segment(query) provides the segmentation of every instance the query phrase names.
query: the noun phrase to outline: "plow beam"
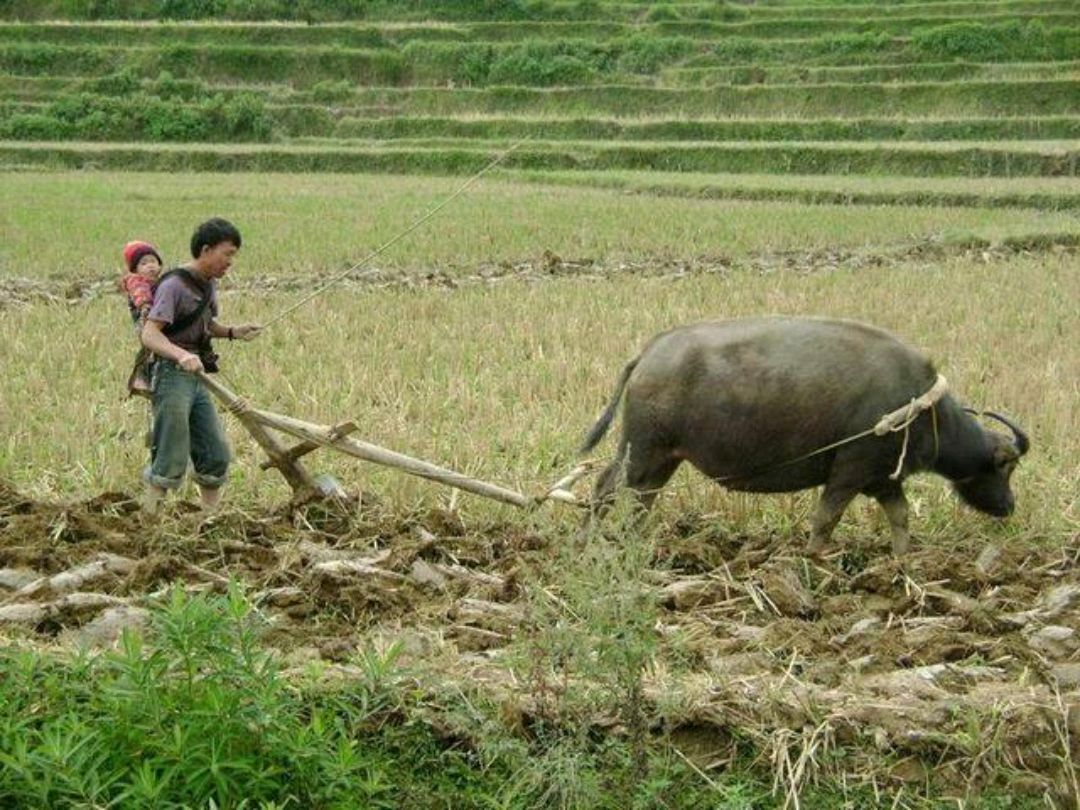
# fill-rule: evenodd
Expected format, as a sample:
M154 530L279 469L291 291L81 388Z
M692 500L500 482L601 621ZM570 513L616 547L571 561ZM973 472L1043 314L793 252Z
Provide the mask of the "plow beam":
M357 430L356 424L349 421L330 426L310 422L252 407L248 402L211 377L200 374L207 386L240 421L270 457L261 468L276 467L293 488L295 497L300 498L319 491L318 482L298 463L300 457L320 447L327 447L357 458L521 508L531 508L549 500L576 506L585 504L568 489L591 468L588 463L581 464L539 496L532 496L475 478L354 438L350 434ZM293 448L286 448L267 428L292 436L300 440Z

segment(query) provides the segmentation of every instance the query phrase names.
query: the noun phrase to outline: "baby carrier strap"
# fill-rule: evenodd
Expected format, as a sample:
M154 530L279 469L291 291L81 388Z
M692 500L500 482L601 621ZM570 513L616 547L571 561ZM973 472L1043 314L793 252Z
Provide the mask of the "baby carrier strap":
M209 304L212 296L209 288L205 286L189 271L183 268L176 268L167 272L159 278L155 286L155 291L168 278L175 275L184 280L185 284L202 296L196 308L186 315L175 320L161 329L162 333L168 337L189 327L199 319Z

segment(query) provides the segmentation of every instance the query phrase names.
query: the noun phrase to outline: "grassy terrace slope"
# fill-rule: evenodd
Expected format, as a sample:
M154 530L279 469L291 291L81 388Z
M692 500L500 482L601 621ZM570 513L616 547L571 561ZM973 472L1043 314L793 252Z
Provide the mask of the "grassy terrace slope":
M767 172L805 174L886 174L936 176L1077 176L1080 154L1070 143L1038 142L967 144L959 141L940 144L807 143L769 144L756 143L639 145L553 142L522 146L504 161L505 167L556 170L637 169L659 171ZM0 160L12 165L77 168L208 171L344 171L361 172L471 174L486 166L507 144L480 142L437 142L415 144L394 142L388 145L356 143L277 145L158 145L0 142Z
M872 3L780 2L772 4L585 2L328 3L285 12L268 0L220 0L194 21L185 2L169 0L159 21L150 0L98 8L92 21L67 0L37 3L9 0L0 12L0 166L99 168L468 174L517 139L529 140L507 163L515 171L580 172L579 181L626 188L657 185L604 172L716 172L716 182L691 182L706 197L761 198L868 205L877 203L1072 208L1080 119L1080 4L1065 0ZM885 188L884 178L1067 178L1050 194L1014 188L1002 193L929 185ZM765 187L740 175L793 178ZM826 189L800 177L834 178Z
M522 171L513 173L512 178L544 183L612 189L627 193L706 199L793 201L810 204L885 205L1036 208L1046 210L1080 210L1080 188L1074 178L1026 178L1012 179L990 178L934 178L775 174L771 175L665 172Z

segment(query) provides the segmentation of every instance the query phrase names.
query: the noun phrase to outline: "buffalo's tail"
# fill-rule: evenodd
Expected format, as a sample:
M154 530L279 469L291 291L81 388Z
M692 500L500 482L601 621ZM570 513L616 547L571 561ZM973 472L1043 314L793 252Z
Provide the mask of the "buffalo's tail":
M632 372L640 360L640 356L628 363L624 368L619 378L614 394L596 423L590 429L579 451L582 454L589 452L600 442L610 427L627 382Z

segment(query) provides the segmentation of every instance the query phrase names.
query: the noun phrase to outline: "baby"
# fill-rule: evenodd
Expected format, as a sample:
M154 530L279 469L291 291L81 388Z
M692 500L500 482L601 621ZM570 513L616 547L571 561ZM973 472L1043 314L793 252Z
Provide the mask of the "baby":
M131 241L124 246L123 253L126 269L121 284L127 296L130 312L136 327L136 334L140 333L153 301L154 287L162 268L161 256L152 245L143 241ZM152 356L148 350L141 346L128 382L129 395L149 397L151 393L150 363Z

